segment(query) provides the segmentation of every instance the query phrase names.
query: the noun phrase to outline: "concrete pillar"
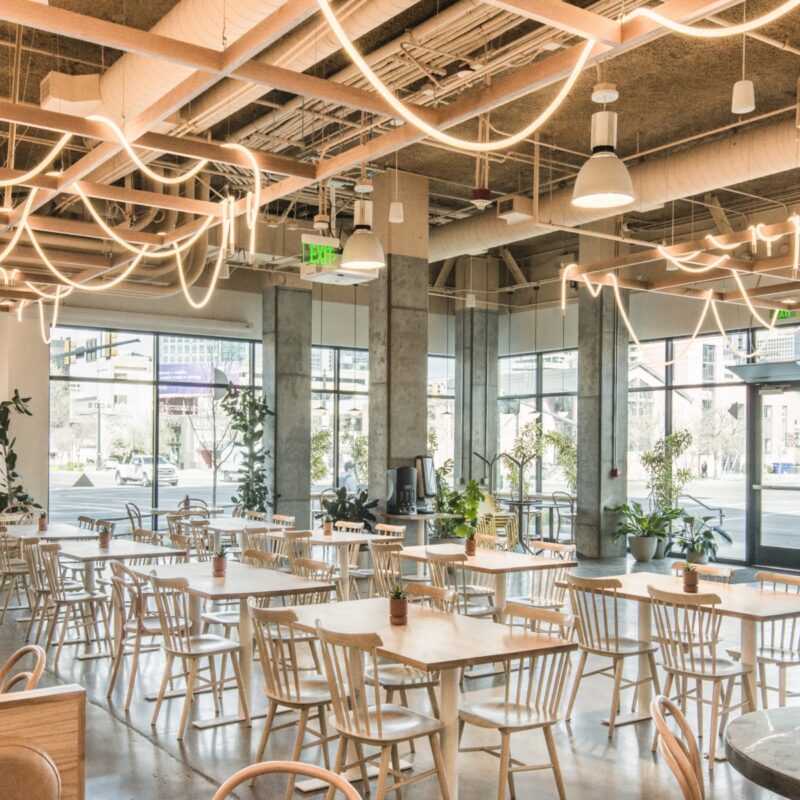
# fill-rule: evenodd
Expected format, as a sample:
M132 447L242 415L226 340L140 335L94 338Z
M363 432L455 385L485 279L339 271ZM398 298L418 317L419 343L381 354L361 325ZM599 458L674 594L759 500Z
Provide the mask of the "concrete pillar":
M486 291L496 288L498 279L496 262L487 258L461 258L457 264L456 287L469 293L474 288L476 296L475 308L459 307L455 316L455 459L454 476L457 483L465 483L474 478L480 482L489 480L488 468L474 453L479 454L490 461L494 457L497 447L497 381L498 359L498 321L496 307L480 301L487 299Z
M625 539L613 541L611 535L617 523L617 516L604 511L605 507L627 502L627 402L628 334L617 308L613 290L605 289L594 299L586 288L581 288L579 294L578 353L578 414L577 527L576 536L578 551L583 556L597 558L625 554ZM616 256L618 245L614 241L587 237L580 237L580 264ZM587 226L595 230L615 232L614 219ZM628 304L627 292L621 292L623 303Z
M312 294L310 290L274 286L263 290L263 374L264 394L274 415L267 420L265 440L272 457L269 463L271 482L276 499L275 511L296 517L297 528L307 528L310 524L311 353Z
M375 180L373 229L384 246L387 264L377 279L369 284L370 395L369 400L369 478L370 496L384 504L387 491L387 469L411 465L415 456L426 452L427 440L428 274L428 184L427 177L389 171ZM405 221L401 224L388 224L388 204L395 199L403 201Z

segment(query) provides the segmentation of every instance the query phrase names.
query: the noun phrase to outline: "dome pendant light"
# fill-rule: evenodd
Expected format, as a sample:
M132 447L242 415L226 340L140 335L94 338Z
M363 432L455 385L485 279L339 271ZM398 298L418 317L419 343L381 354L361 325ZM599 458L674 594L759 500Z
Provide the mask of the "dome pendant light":
M359 199L355 201L354 215L355 229L345 243L341 258L341 267L352 270L366 270L382 268L386 265L384 253L381 243L371 229L372 225L372 201Z
M592 114L591 138L592 154L579 171L574 188L572 201L573 205L581 208L600 209L618 208L634 201L634 193L631 179L626 166L615 154L617 126L617 116L615 112L603 110Z

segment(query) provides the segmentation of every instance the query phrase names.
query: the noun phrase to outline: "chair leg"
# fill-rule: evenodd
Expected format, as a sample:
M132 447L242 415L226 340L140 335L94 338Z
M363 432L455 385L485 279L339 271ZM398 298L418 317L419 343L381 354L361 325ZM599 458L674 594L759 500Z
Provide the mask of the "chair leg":
M588 655L585 651L582 651L580 657L575 675L571 692L568 704L564 718L566 722L570 721L573 708L585 666Z
M670 700L670 693L674 678L674 676L672 672L668 673L665 681L664 692L665 696ZM656 754L658 747L659 735L657 729L655 729L652 741L652 752Z
M429 699L432 709L432 713L435 718L439 719L440 713L438 702L435 689L433 686L428 686L427 689Z
M758 665L760 689L763 709L766 710L768 707L768 687L767 680L766 663L760 662Z
M447 782L447 777L444 764L439 736L438 734L432 734L429 739L432 755L438 778L440 792L442 800L451 800L449 793L449 788Z
M698 679L696 682L696 694L697 716L697 734L698 738L703 738L704 732L703 687L703 681Z
M137 674L141 647L141 633L137 633L134 643L134 649L131 662L129 680L124 709L127 713L129 709L131 702Z
M656 660L654 654L650 652L648 658L650 669L651 679L653 684L654 694L657 696L661 694L661 690L660 681L658 676Z
M166 690L167 683L171 678L172 669L175 655L167 654L165 668L156 703L151 721L151 725L154 727L157 721Z
M231 663L233 668L240 701L244 711L244 718L249 728L251 724L249 710L249 700L244 691L244 687L238 653L231 652Z
M39 611L40 597L38 593L29 601L30 609L30 617L26 628L25 637L25 641L29 642L34 623ZM38 638L36 643L38 644Z
M260 741L256 755L256 763L263 761L264 754L271 731L271 729L277 709L277 705L274 701L270 701L264 728ZM252 788L256 782L256 775L250 781L248 785Z
M321 746L323 751L323 758L326 769L330 769L330 763L329 744L327 740L328 735L327 726L326 711L325 706L318 706L317 710L318 714L318 722L320 735L322 738Z
M505 800L510 763L510 734L506 732L501 734L501 744L500 761L498 785L498 800Z
M779 680L779 707L783 708L786 706L787 692L787 668L781 664L778 668Z
M396 774L394 783L398 783L402 780L401 775L401 771L398 747L396 744L391 747L391 760L393 769ZM402 791L402 787L395 789L395 800L402 800L403 795Z
M566 800L566 794L556 748L551 727L546 725L543 729L544 735L549 755L560 800Z
M342 774L344 768L348 744L347 740L343 736L339 736L334 767L333 771L338 774ZM335 787L331 786L326 793L326 800L334 800L336 792ZM367 783L363 790L362 794L368 795L369 787Z
M386 786L388 775L389 762L391 753L391 746L383 746L381 750L378 779L376 791L376 800L385 800Z
M186 687L186 692L177 739L182 741L188 717L190 708L192 704L196 677L200 660L192 657Z
M72 605L70 604L65 607L65 613L59 638L54 665L57 670L66 634L69 626L69 622L72 615L73 609Z
M717 740L722 682L718 680L713 683L711 715L709 737L709 773L712 773L714 768Z
M728 683L723 699L722 712L719 733L720 737L722 737L726 727L729 714L729 709L731 705L735 683L735 678L731 678Z
M211 685L211 693L213 700L215 716L220 716L221 688L217 679L216 667L213 656L208 657L209 673L209 678Z
M0 591L1 593L3 588L7 588L2 612L0 612L0 623L2 625L10 603L12 592L16 584L16 575L4 575L2 585L0 585Z
M121 637L115 648L115 650L112 662L112 668L107 691L107 698L110 698L113 692L118 676L124 654L124 639Z
M363 794L369 796L369 778L364 754L363 747L359 742L353 742L353 744L356 754L361 775L362 783L364 790Z
M303 708L300 713L296 728L296 733L292 756L291 760L296 762L300 760L304 738L307 726L309 714L309 708ZM295 776L290 774L285 796L285 800L292 800L292 796L294 791Z
M619 658L615 660L614 669L614 684L611 708L609 717L608 734L609 739L613 738L615 726L617 711L619 707L620 697L620 689L623 671L624 659Z
M408 700L406 688L400 688L399 693L402 705L406 708L410 708ZM410 753L415 755L415 743L413 739L409 741Z

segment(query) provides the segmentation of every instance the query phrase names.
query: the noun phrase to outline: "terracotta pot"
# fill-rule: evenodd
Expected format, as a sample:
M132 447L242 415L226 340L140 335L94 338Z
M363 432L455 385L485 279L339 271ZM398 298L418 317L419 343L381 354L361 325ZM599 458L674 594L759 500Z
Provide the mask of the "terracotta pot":
M107 530L101 530L99 533L99 547L102 549L109 549L112 536L111 532Z
M390 598L390 624L399 626L407 624L407 619L408 603L407 599L396 599Z
M40 517L38 523L38 530L42 532L47 531L47 517Z
M695 571L683 571L683 588L686 593L698 593L699 578L699 574Z
M214 577L223 577L225 576L227 560L225 556L221 557L214 556L212 559L212 568Z
M333 520L325 520L323 526L323 534L328 536L333 534Z
M465 542L465 549L467 556L473 556L476 554L477 544L476 540L472 537L468 537Z

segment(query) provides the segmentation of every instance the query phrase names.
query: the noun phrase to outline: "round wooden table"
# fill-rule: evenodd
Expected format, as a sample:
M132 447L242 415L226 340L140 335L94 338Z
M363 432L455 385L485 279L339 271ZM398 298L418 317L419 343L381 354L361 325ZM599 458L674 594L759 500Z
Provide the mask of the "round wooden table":
M786 707L748 713L730 723L727 728L725 748L729 762L736 770L753 782L784 797L795 798L800 797L800 707Z

